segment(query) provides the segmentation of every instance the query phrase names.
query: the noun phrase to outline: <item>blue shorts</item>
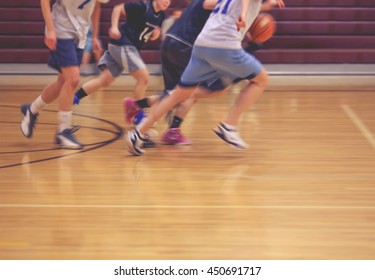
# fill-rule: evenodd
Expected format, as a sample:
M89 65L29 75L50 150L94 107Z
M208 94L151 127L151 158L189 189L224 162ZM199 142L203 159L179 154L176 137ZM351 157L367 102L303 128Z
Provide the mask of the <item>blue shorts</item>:
M263 67L261 63L253 56L242 49L231 49L213 48L197 46L194 46L191 59L181 78L179 85L183 87L188 87L195 86L201 83L206 83L209 85L220 79L227 79L232 82L235 82L246 79L251 79L257 76L261 71Z
M183 73L188 64L191 57L192 51L192 47L171 36L167 35L162 43L161 50L162 65L162 69L165 91L171 91L178 84ZM226 82L221 79L213 81L203 82L200 86L205 88L207 91L212 92L222 90L227 87L230 83Z
M62 68L70 66L80 66L82 58L83 53L83 49L77 48L75 41L72 39L57 39L56 51L51 51L51 55L48 61L48 66L59 71L60 72Z

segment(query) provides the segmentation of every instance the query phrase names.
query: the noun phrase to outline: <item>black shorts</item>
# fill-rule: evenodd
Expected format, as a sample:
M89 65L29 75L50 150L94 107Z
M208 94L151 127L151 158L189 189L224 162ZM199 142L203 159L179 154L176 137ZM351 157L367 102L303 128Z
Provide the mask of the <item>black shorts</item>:
M163 74L165 90L172 90L179 82L183 72L188 64L191 56L192 51L192 47L170 36L166 36L161 46L162 73Z

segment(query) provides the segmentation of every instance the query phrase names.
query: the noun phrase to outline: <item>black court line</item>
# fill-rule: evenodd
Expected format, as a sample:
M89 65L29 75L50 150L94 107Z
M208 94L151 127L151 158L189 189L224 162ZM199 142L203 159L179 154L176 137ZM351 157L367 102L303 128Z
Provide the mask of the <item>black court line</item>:
M70 156L84 153L101 148L110 144L118 140L122 136L124 129L116 123L103 119L91 116L81 114L73 113L73 115L96 120L100 122L103 122L112 126L115 129L113 130L101 128L89 127L81 127L85 128L92 129L109 132L113 134L113 137L107 140L100 142L92 143L85 145L83 149L68 154L50 157L45 158L26 162L21 162L13 164L0 166L0 169L2 169L24 165L30 164L52 160L56 159ZM23 151L5 152L1 152L0 154L23 153L38 152L42 151L57 150L61 150L61 148L48 148L50 149L29 150ZM19 107L17 106L4 105L0 105L0 107L11 108L15 108L19 109ZM54 110L43 110L43 112L49 112L58 113ZM51 125L53 124L49 124L46 123L44 124Z

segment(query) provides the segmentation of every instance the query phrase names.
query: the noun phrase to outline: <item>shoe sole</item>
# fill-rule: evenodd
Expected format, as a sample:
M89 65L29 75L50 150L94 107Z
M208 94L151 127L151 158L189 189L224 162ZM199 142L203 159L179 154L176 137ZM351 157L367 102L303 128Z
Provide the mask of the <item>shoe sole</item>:
M79 150L83 149L84 146L83 145L81 146L74 147L66 146L62 145L64 144L59 143L59 141L55 140L55 144L58 148L62 149L73 150Z
M56 143L56 146L61 149L72 150L82 150L83 148L83 146L79 147L70 147L61 145Z
M234 143L227 140L222 133L214 129L213 130L213 131L217 136L228 144L228 145L237 150L244 150L248 148L246 147L242 147L235 144Z

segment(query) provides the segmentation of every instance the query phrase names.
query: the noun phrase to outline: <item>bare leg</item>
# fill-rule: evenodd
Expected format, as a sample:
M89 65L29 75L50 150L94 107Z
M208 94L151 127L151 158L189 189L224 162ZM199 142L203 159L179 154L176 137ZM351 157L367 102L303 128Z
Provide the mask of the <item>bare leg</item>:
M62 111L72 111L73 98L74 96L75 90L78 85L80 76L79 69L80 68L76 66L72 66L70 67L66 67L62 68L62 74L64 78L64 82L61 88L59 96L59 110Z
M44 88L42 92L41 97L44 102L48 104L52 103L55 99L57 99L60 93L60 91L64 83L64 78L62 74L63 73L59 73L57 77L57 80L51 83Z
M112 76L111 72L107 69L105 69L99 76L85 83L82 87L86 93L88 95L100 89L108 86L113 82L115 78Z
M145 94L149 81L149 74L147 69L140 69L136 71L130 73L136 80L137 81L135 86L134 93L134 97L136 100L141 99L145 96Z
M184 118L193 106L193 105L199 100L197 99L218 97L224 95L227 91L226 89L219 91L211 92L207 91L207 89L201 87L197 87L195 91L194 90L193 95L183 102L178 105L177 106L176 110L175 115L181 118Z
M177 86L175 90L173 90L171 94L165 98L153 108L145 122L141 125L139 130L141 134L145 134L155 122L159 120L163 115L173 108L179 103L183 101L189 97L193 92L195 88L195 87L186 88L182 88L178 86Z
M237 98L234 105L233 105L228 114L226 119L223 121L227 124L235 126L237 125L241 115L251 107L264 91L269 81L269 77L265 69L263 68L259 75L249 81L248 85L246 86Z

